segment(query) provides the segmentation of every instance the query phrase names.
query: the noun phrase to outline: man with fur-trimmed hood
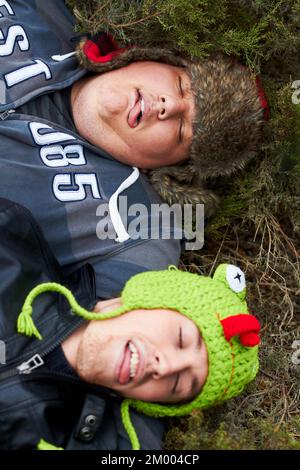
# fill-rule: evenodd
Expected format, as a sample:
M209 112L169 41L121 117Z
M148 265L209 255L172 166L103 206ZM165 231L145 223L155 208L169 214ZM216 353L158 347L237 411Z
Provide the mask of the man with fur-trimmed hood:
M250 70L233 59L220 54L210 59L192 60L181 57L166 49L132 47L120 50L112 38L102 32L91 39L82 41L78 49L78 55L81 65L95 74L85 79L83 84L78 83L74 86L80 90L78 103L73 102L73 113L75 121L80 125L82 134L86 134L87 139L94 140L101 146L111 151L105 136L113 128L116 133L116 119L122 119L124 113L123 126L127 132L124 138L125 145L118 147L114 141L114 156L121 161L148 170L151 182L162 198L169 203L204 203L206 216L211 215L217 205L217 196L204 187L207 179L224 175L228 176L245 166L255 154L260 137L263 117L267 118L268 109L265 97L259 79L252 76ZM92 103L91 95L96 93L110 81L107 90L112 100L116 100L115 110L111 104L111 125L106 117L98 117L99 121L92 135L91 126L92 118L90 114ZM127 92L126 86L114 88L114 84L123 83L128 77L132 78L132 88L136 87L135 98L129 106L130 110L120 108L120 95ZM139 150L138 139L143 139L144 145L150 144L151 150L147 152ZM172 128L165 125L171 121L180 128L178 139ZM106 133L97 133L103 119L109 126ZM166 75L173 73L174 88L166 80ZM167 147L165 140L174 135L172 147ZM95 101L95 106L103 109L103 100L99 102ZM151 126L153 131L152 140L147 140ZM142 77L141 89L137 86ZM132 143L128 151L127 142ZM82 122L82 114L87 118ZM134 91L129 89L128 94Z

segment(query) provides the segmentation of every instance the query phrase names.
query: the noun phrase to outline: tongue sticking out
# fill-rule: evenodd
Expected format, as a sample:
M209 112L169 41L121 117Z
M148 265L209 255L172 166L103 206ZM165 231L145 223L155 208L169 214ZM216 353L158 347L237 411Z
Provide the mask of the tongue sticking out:
M131 353L128 345L127 344L126 348L123 362L120 370L119 379L120 384L126 384L130 379L130 363Z
M137 126L138 124L138 115L140 114L141 110L141 106L140 95L137 101L129 113L128 118L128 120L129 126L133 128Z

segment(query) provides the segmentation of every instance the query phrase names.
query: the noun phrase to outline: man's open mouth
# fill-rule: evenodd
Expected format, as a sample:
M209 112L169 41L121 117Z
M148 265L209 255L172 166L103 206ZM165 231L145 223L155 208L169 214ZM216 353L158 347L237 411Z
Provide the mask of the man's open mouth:
M124 385L138 377L140 359L140 355L136 347L131 340L125 345L123 360L118 372L118 380L120 384Z
M142 120L144 115L145 108L145 104L143 96L138 92L137 93L137 99L134 105L130 111L127 118L129 126L133 128L137 127Z

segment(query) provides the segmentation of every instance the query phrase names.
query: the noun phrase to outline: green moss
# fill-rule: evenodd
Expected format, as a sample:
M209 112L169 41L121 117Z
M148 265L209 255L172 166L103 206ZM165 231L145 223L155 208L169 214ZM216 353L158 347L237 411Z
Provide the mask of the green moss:
M257 417L248 413L247 419L242 424L240 421L236 422L234 418L234 412L227 411L226 420L222 420L223 417L219 410L219 416L221 419L216 418L216 413L199 413L185 419L187 431L182 432L182 428L173 424L166 436L166 449L169 450L180 448L186 450L273 450L271 449L282 450L286 449L295 450L300 450L300 442L299 438L300 424L300 419L296 417L292 418L293 423L294 435L287 430L285 425L281 426L264 417Z

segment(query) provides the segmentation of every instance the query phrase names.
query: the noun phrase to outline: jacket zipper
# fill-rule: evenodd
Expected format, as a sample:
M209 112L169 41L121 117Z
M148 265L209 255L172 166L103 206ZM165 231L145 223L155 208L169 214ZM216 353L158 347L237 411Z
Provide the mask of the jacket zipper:
M25 375L29 374L34 370L43 365L44 363L43 357L52 351L64 340L77 328L85 321L80 318L70 329L62 335L58 339L42 352L37 352L32 356L20 364L15 363L19 365L12 366L0 374L0 382L8 378L19 375L25 374Z
M38 354L33 355L31 358L17 366L11 368L5 371L0 374L0 381L2 381L8 378L10 378L17 375L23 374L27 374L31 373L31 371L39 367L44 364L42 357Z
M6 110L0 113L0 120L4 121L5 120L7 119L9 115L15 112L15 110L11 109L7 110Z
M17 367L18 372L19 370L19 374L28 374L32 372L32 370L33 370L43 365L44 364L44 360L42 358L39 354L34 354L36 355L32 356L29 360L24 362L18 366Z
M80 318L76 323L76 325L73 325L71 329L57 340L48 348L44 351L40 353L36 353L28 359L20 364L11 368L0 374L0 382L5 379L20 375L24 375L26 376L43 365L44 363L43 357L52 351L64 340L78 327L83 324L84 320ZM66 374L53 371L46 371L41 375L63 377L70 381L78 383L83 383L80 379ZM116 399L120 400L122 398L116 393L110 389L106 389L100 386L102 393ZM92 384L86 384L91 391L99 391L99 387Z

